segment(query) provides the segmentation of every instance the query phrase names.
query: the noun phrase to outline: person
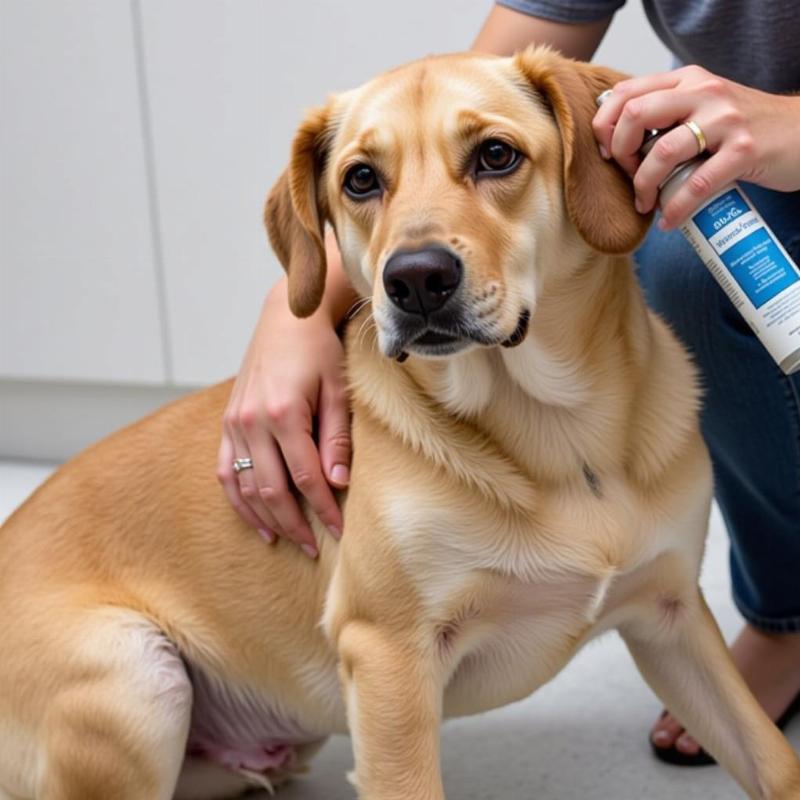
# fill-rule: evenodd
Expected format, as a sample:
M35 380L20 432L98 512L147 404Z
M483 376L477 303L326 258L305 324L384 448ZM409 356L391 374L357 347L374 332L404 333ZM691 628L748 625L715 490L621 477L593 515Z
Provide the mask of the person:
M800 90L800 7L775 0L645 0L647 14L656 32L685 67L618 83L592 123L602 156L615 159L633 179L637 210L645 214L656 206L658 186L675 165L706 149L709 157L661 212L634 258L646 298L653 309L666 318L696 358L705 388L702 428L714 465L716 496L731 537L730 561L734 598L746 624L731 647L732 656L757 699L775 722L796 709L800 695L800 377L783 375L676 228L704 199L732 180L748 181L746 191L795 261L800 261L800 97L789 94ZM332 490L347 486L351 446L340 340L335 329L356 298L343 275L334 237L327 238L328 276L322 307L307 320L289 314L285 279L270 291L235 385L224 419L218 474L232 505L269 541L285 535L315 558L316 543L292 493L293 484L336 537L342 534L342 516ZM506 56L532 43L546 43L572 58L590 60L622 0L498 0L474 43L474 50ZM651 731L651 744L658 756L673 763L702 764L712 760L666 710ZM673 127L643 161L637 154L646 130ZM252 469L232 470L234 459L251 459Z

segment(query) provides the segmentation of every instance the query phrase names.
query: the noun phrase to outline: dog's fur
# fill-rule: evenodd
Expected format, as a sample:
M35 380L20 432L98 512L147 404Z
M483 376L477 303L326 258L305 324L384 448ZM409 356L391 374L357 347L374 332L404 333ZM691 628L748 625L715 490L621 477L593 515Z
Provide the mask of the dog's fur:
M697 586L711 487L708 458L697 429L698 395L693 367L673 336L644 306L627 258L650 222L633 212L630 185L620 171L600 158L590 130L595 97L622 76L538 50L506 60L470 55L430 58L390 72L310 113L296 136L289 167L267 202L267 221L274 248L288 270L292 310L307 316L320 302L324 281L323 224L332 222L349 276L369 304L348 327L347 350L354 419L354 453L344 538L337 544L314 519L321 557L314 563L285 541L270 549L236 517L214 479L219 424L231 385L221 385L188 397L91 448L64 466L7 522L0 537L0 798L52 800L157 800L234 796L248 786L275 784L302 767L329 732L351 730L356 762L354 781L365 800L441 800L438 741L441 718L489 709L524 697L553 676L588 639L616 627L648 683L753 798L800 798L800 767L794 752L756 704L733 666ZM460 338L452 345L424 346L383 292L382 268L393 253L433 243L457 253L463 264L464 285L449 303L458 310ZM503 177L476 177L470 155L487 137L509 140L524 156L517 170ZM356 203L341 192L347 168L362 161L377 168L385 185L382 196ZM531 316L527 337L515 349L507 345L527 310Z

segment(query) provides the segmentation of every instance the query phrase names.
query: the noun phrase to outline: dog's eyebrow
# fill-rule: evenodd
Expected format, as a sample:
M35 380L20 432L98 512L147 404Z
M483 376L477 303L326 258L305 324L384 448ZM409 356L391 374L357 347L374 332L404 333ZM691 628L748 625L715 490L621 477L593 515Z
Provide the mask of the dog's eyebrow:
M378 148L378 132L376 128L369 128L359 133L359 134L355 140L354 145L365 151L370 151Z
M463 109L457 113L456 118L458 134L465 139L477 139L489 132L506 131L519 139L520 133L513 121L503 116L488 114L469 109Z
M372 162L380 161L386 152L386 147L385 142L381 140L380 132L375 128L368 128L361 132L348 144L343 153L345 160L344 168L355 158L364 158Z
M457 123L460 134L466 138L474 138L493 125L492 120L473 110L469 109L461 110L457 115Z

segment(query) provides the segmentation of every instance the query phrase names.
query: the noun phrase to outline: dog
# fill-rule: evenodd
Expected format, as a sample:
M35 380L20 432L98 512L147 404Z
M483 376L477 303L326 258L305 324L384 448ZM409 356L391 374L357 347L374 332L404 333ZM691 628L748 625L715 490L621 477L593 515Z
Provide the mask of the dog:
M432 57L398 68L309 112L294 138L289 165L267 200L266 221L272 245L288 273L290 308L301 317L320 303L325 278L324 225L333 226L348 276L366 302L346 330L347 367L353 412L354 455L341 543L312 518L321 556L314 563L286 541L269 548L235 515L214 478L218 431L231 383L196 393L115 434L69 461L11 517L0 533L0 797L4 800L197 800L232 797L259 784L269 789L304 769L329 733L350 731L355 757L354 783L362 800L442 800L438 733L443 718L481 712L525 697L559 672L585 641L617 628L647 682L753 799L800 798L799 759L752 697L736 670L697 586L711 493L711 470L698 429L698 379L687 355L667 326L645 308L628 258L651 222L635 212L628 178L598 154L591 127L596 97L623 77L612 70L570 61L548 50L532 49L507 59L469 54Z

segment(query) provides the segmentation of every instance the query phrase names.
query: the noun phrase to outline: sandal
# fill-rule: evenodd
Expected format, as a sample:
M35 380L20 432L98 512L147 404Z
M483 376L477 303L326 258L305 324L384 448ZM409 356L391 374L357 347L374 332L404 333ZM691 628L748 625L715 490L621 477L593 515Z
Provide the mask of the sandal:
M686 754L677 749L674 745L667 748L657 746L650 740L651 749L656 758L665 763L678 766L693 767L713 765L718 762L702 748L695 754ZM794 699L775 724L779 730L783 730L800 711L800 692ZM665 717L667 710L662 712L661 718Z

